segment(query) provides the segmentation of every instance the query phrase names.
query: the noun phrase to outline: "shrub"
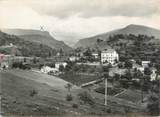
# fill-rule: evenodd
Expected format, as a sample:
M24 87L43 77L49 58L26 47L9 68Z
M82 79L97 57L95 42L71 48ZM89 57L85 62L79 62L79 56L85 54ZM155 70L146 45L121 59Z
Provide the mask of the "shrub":
M107 113L111 113L111 109L109 107L107 110Z
M32 97L38 94L38 91L37 91L34 89L30 91L30 96Z
M72 107L74 108L78 108L78 104L73 104Z
M26 69L30 70L31 68L29 64L24 64L21 62L15 62L12 64L12 68L17 68L25 70Z
M71 94L67 94L66 99L68 101L72 101L73 99L72 95Z
M94 105L93 104L95 103L94 100L89 93L85 91L86 92L83 92L79 94L78 95L80 100L81 100L86 104Z

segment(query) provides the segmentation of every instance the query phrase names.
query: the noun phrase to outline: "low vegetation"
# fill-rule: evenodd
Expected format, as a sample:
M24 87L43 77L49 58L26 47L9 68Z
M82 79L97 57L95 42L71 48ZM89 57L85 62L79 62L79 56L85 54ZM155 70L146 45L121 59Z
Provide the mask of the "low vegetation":
M21 69L26 70L24 69L30 70L31 68L29 64L24 64L21 62L14 62L12 65L13 70L14 68L18 68Z
M32 90L31 90L29 95L32 97L33 97L38 94L38 91L34 89Z
M72 95L71 94L67 94L66 99L66 101L72 101L73 99Z
M82 102L82 103L92 105L96 104L95 103L95 102L91 95L86 91L82 92L78 94L79 98Z

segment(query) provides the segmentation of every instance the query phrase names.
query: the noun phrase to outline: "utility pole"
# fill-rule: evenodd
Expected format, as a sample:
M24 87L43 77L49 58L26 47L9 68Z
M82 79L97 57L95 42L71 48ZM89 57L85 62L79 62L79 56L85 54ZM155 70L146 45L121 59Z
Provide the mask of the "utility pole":
M103 105L107 106L107 78L105 78L105 104Z
M103 64L102 66L103 62L101 60L101 54L100 56L100 64L102 77L104 77L105 91L105 97L104 95L105 100L104 105L107 106L107 80L108 74L107 77L104 75Z
M141 88L141 101L143 104L143 91L144 79L142 79Z

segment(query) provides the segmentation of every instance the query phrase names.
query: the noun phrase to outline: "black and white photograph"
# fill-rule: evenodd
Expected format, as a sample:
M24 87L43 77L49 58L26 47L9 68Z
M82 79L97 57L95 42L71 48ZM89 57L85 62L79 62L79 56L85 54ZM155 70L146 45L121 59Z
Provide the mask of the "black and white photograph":
M0 0L0 117L118 117L156 117L160 116L160 0Z

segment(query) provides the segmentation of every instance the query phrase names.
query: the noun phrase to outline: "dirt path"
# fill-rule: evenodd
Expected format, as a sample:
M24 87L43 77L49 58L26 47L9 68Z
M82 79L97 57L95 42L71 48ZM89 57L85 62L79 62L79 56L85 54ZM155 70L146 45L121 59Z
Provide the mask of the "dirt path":
M127 91L125 88L125 90L113 96L116 97L121 94Z

